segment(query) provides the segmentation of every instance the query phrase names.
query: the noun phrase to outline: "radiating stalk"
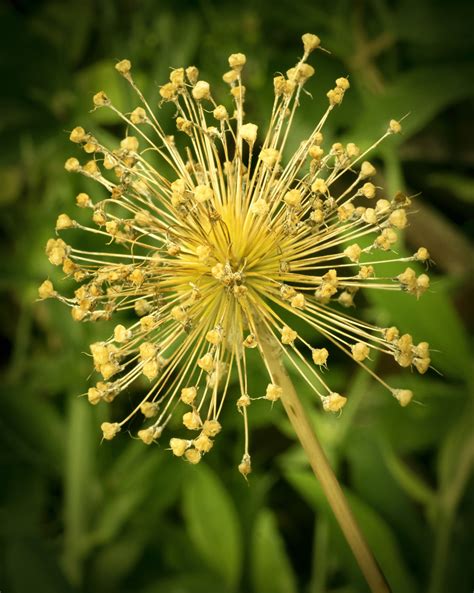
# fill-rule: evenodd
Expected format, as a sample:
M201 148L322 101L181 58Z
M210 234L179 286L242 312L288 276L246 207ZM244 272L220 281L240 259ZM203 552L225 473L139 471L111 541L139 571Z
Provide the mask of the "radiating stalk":
M314 473L319 482L343 533L355 557L372 593L389 593L390 590L357 524L337 479L311 425L308 420L293 384L281 360L280 349L272 334L268 330L262 322L258 327L259 342L266 360L275 382L282 388L282 402L289 419L306 453Z

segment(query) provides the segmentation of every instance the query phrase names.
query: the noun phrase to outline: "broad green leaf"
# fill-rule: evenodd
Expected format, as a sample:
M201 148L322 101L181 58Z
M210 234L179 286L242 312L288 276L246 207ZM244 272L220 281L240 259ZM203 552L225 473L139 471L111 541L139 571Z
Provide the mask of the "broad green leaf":
M241 530L236 509L233 502L216 474L206 464L202 464L198 467L190 469L184 488L184 514L191 539L195 547L209 567L221 576L230 589L235 589L239 580L241 571L242 553Z
M371 95L366 95L364 108L357 119L356 125L350 134L351 140L362 146L379 138L385 131L384 127L391 118L399 119L405 115L410 114L403 122L403 135L394 136L387 141L399 143L418 132L440 112L452 103L460 101L474 94L474 67L470 63L459 64L420 66L400 75L393 83L388 85L383 94Z
M71 396L69 404L66 453L65 492L65 517L64 560L67 573L71 582L79 583L82 578L82 572L84 557L84 546L90 524L91 512L91 496L94 490L94 454L91 422L92 418L92 412L90 407L85 405L81 399Z
M253 589L254 593L296 593L297 589L295 576L292 569L291 564L285 550L284 542L279 532L274 515L269 510L263 509L256 520L253 531L251 552Z
M406 567L395 537L390 528L380 515L354 494L344 490L356 519L362 531L366 537L370 548L392 588L393 593L416 593L417 590L413 579ZM314 475L308 471L290 471L286 471L286 478L315 511L331 515L326 499Z
M412 499L420 503L428 506L432 505L435 499L435 494L428 484L419 476L405 463L397 456L390 445L385 441L386 445L383 449L384 459L388 469L393 477L398 483Z
M17 538L10 541L6 549L2 551L3 560L2 564L5 571L2 575L2 591L14 593L23 593L33 591L44 593L70 593L72 589L62 573L57 563L57 559L51 553L51 548L42 540L38 538Z

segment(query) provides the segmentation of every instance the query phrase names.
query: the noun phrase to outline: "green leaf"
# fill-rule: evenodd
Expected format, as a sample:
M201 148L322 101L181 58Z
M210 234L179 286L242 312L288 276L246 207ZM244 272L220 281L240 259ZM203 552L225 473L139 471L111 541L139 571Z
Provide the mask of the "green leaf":
M384 460L390 473L404 491L412 498L416 501L424 505L431 506L434 502L435 498L435 494L428 484L422 478L397 456L387 441L384 441L385 447L383 448Z
M457 174L448 171L432 173L428 177L428 181L431 186L447 191L451 194L456 195L459 199L469 203L474 203L474 180L466 175Z
M90 521L91 501L91 496L94 490L93 469L94 457L91 421L92 413L90 407L84 405L84 401L76 397L71 397L70 401L68 422L65 482L65 534L64 543L65 547L64 558L66 570L71 582L77 583L81 582L84 557L84 546Z
M418 67L401 75L391 84L386 88L383 94L365 96L365 105L357 120L357 124L350 133L351 140L363 146L378 139L384 132L385 128L391 118L399 119L405 115L410 114L403 122L403 133L389 139L390 143L400 143L419 131L441 111L451 104L459 101L474 94L474 67L470 64L453 64Z
M230 589L235 589L238 583L241 571L242 553L241 530L235 506L233 502L217 476L208 466L203 464L196 468L190 468L189 476L184 489L184 513L190 537L195 547L209 567L221 576Z
M254 593L296 593L297 589L295 577L290 562L286 553L283 540L279 532L274 515L269 510L265 509L260 512L255 523L252 540L252 576Z
M417 589L413 579L406 567L393 532L383 518L370 507L361 499L346 489L345 493L351 508L358 523L367 540L368 544L393 590L393 593L415 593ZM320 486L311 472L305 470L293 471L286 472L286 478L307 502L315 510L333 518L327 502Z

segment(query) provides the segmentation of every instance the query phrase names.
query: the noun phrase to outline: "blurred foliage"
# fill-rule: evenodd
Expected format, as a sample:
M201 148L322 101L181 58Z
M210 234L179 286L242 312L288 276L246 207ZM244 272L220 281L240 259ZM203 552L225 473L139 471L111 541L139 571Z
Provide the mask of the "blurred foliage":
M112 69L117 58L130 57L145 95L156 104L159 84L166 80L169 67L197 63L206 78L217 83L231 51L247 53L248 117L263 124L272 103L271 75L290 66L301 52L299 36L307 30L318 33L333 56L319 52L314 61L318 75L311 87L315 100L305 96L293 129L293 148L306 135L321 110L320 97L339 74L350 74L352 91L326 127L326 133L368 145L381 134L389 118L406 115L403 135L376 152L387 190L421 194L405 238L408 250L421 243L427 246L437 264L432 291L418 302L403 294L368 294L364 315L383 324L394 323L433 344L436 370L423 377L404 374L404 385L416 392L416 403L404 410L347 361L338 358L329 372L333 385L351 397L341 418L328 418L304 402L343 484L355 513L395 593L461 593L473 591L474 575L472 560L474 512L472 465L474 450L474 391L471 359L473 232L474 166L474 69L473 4L466 2L364 0L213 2L133 0L12 1L0 5L2 91L0 95L0 222L3 236L1 329L4 373L0 398L0 460L3 484L0 493L0 589L6 593L130 592L143 593L362 593L367 589L282 412L255 404L252 439L254 472L248 485L234 469L241 453L242 436L238 415L231 409L224 420L225 432L204 466L189 467L157 446L149 448L125 436L101 447L98 427L108 412L91 407L77 395L86 392L89 366L85 352L89 343L108 333L104 326L74 324L60 303L35 303L37 286L44 277L56 277L42 250L59 212L72 209L73 196L88 183L65 174L62 163L72 152L67 132L79 124L112 139L121 131L107 112L90 113L91 95L103 87L124 109L133 104L127 88ZM382 361L372 361L384 375L399 381L396 369Z

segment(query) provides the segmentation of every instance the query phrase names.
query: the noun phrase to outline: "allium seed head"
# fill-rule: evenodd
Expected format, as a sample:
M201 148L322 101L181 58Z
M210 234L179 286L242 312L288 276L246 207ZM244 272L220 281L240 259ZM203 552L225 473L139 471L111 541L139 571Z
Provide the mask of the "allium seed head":
M227 105L215 103L209 83L200 79L196 66L173 69L159 91L163 102L172 101L177 111L175 129L181 140L167 135L133 80L131 62L123 59L114 66L136 93L139 104L126 114L118 110L102 90L93 97L94 106L111 109L124 123L128 134L117 146L107 147L80 126L71 131L70 140L90 156L83 166L75 156L66 160L65 170L82 174L101 184L110 199L96 201L83 192L76 197L77 207L90 209L91 225L79 224L66 214L60 214L55 228L62 235L79 230L104 241L102 247L90 252L68 245L63 238L51 238L46 245L47 257L80 285L70 297L62 297L47 279L39 288L40 299L55 297L70 307L74 321L117 320L111 337L90 345L93 366L102 379L86 394L91 404L109 403L124 392L137 399L127 417L101 424L104 440L113 439L137 412L153 423L138 431L138 438L148 446L158 439L174 411L182 417L182 435L169 439L171 453L195 465L210 451L221 429L220 419L225 400L232 399L243 418L246 444L239 470L245 478L252 471L248 444L248 419L253 399L263 399L275 404L286 396L265 360L262 335L271 335L283 357L302 377L327 412L341 412L347 398L331 390L323 377L330 352L312 345L324 338L363 367L373 350L392 357L402 367L412 367L422 374L430 367L429 345L425 342L415 345L411 336L393 327L383 328L352 317L340 308L355 306L357 292L362 288L400 290L419 298L429 287L429 277L408 266L393 278L377 278L378 261L370 255L377 250L393 253L389 261L429 262L429 252L421 246L412 257L400 258L392 251L400 230L406 228L409 199L402 194L373 201L378 189L370 180L377 172L367 159L370 149L363 151L353 143L324 145L323 124L350 89L348 78L339 77L327 95L329 103L316 128L302 141L286 162L283 158L296 111L303 98L302 91L315 69L305 62L321 42L315 34L303 34L304 57L294 66L273 79L275 105L266 133L245 119L242 73L247 57L239 52L228 57L230 69L222 78L231 88ZM247 375L248 361L261 359L268 386L264 394L252 391L253 376ZM404 407L413 398L410 390L392 388L371 372ZM400 123L391 119L382 139L400 132ZM239 390L235 396L230 387L233 376L238 380ZM173 169L169 179L163 171Z

